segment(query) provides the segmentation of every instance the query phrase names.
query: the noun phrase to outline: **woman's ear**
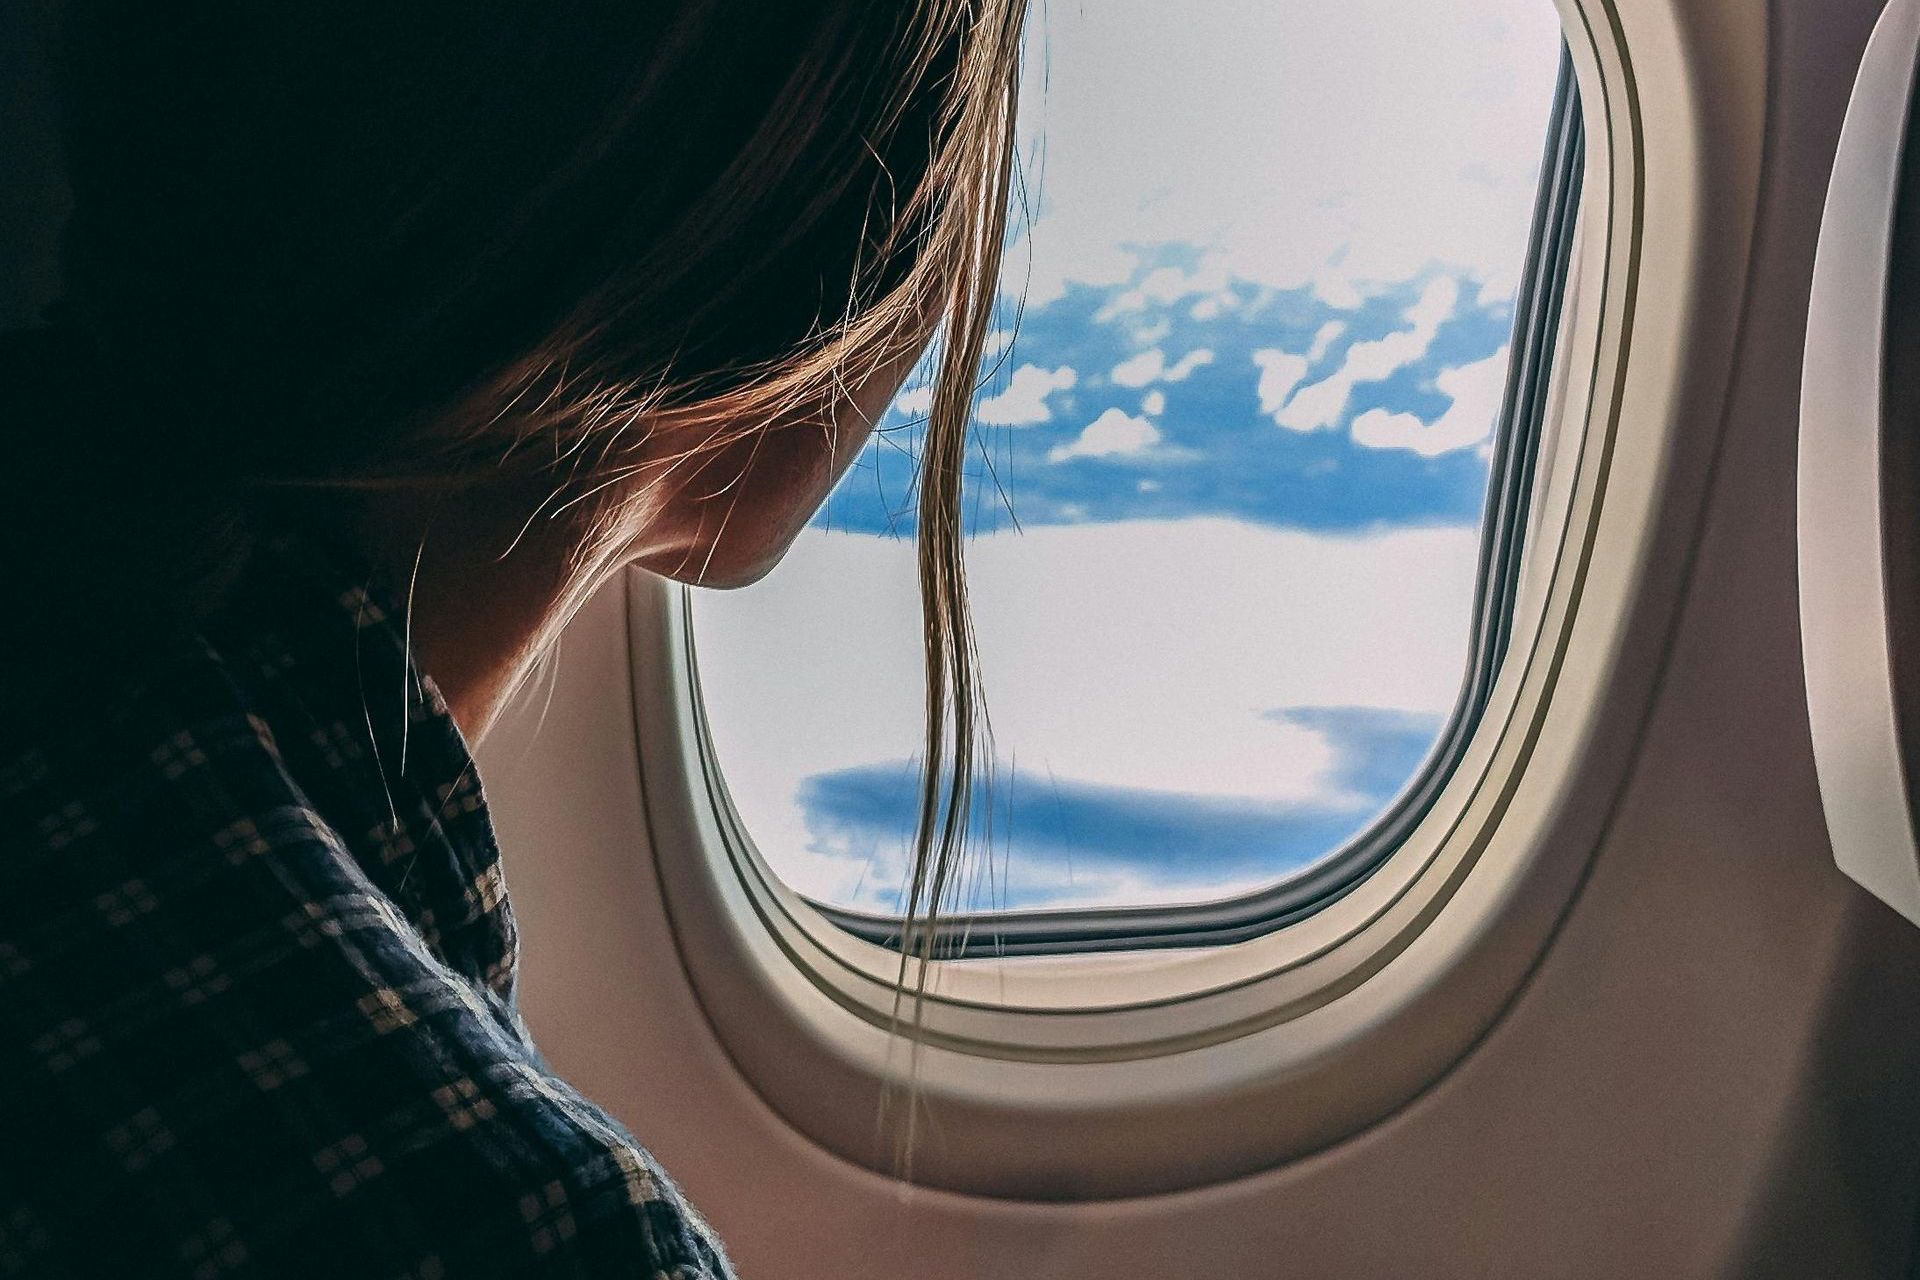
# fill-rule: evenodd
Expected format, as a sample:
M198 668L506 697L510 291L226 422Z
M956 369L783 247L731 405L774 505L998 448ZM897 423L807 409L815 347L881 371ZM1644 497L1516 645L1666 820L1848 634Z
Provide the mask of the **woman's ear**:
M716 421L709 410L683 415L668 411L654 422L649 438L668 443L700 431L720 440L666 475L652 499L634 563L661 575L692 584L726 588L750 585L776 565L871 437L903 381L920 358L930 334L854 383L837 382L815 397L745 430L740 422Z

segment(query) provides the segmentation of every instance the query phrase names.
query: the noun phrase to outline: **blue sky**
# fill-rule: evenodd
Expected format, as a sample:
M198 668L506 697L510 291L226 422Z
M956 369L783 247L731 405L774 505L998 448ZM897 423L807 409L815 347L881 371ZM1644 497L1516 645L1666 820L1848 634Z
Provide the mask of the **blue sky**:
M991 832L970 874L972 909L1190 902L1256 889L1307 865L1371 822L1413 776L1457 697L1465 669L1481 507L1560 36L1549 0L1325 0L1169 5L1162 0L1090 0L1036 9L1022 92L1020 147L1029 195L1009 251L1000 328L980 396L969 569L999 785ZM850 908L893 910L905 875L921 726L910 484L925 387L911 379L847 479L773 575L742 593L697 593L694 623L709 718L728 788L763 856L799 892Z
M1233 300L1197 320L1192 296L1112 314L1113 303L1164 267L1192 267L1191 247L1156 246L1126 282L1105 288L1073 283L1059 299L1026 310L983 391L986 403L1033 383L1059 387L1043 395L1020 395L1001 412L1041 421L981 425L982 458L973 466L970 520L978 533L1008 526L1214 515L1279 526L1345 530L1390 523L1460 523L1478 520L1488 477L1483 451L1465 446L1428 457L1412 449L1371 447L1356 441L1350 425L1372 411L1435 422L1455 403L1435 382L1443 373L1495 356L1510 337L1511 305L1505 298L1481 302L1478 281L1461 282L1454 307L1419 354L1381 379L1356 383L1340 413L1311 430L1263 429L1260 353L1296 354L1304 363L1295 395L1338 372L1355 346L1411 330L1405 316L1437 277L1395 283L1348 309L1334 308L1305 287L1282 291L1234 278L1208 297ZM879 434L814 522L818 527L860 533L910 532L919 398L910 391L889 412ZM1066 452L1083 431L1110 413L1150 424L1158 439L1138 452L1091 456ZM1493 405L1475 407L1490 423Z
M1441 724L1437 715L1360 707L1281 708L1270 714L1313 726L1333 740L1337 755L1329 794L1306 803L1215 797L1102 785L1011 768L993 780L990 799L976 809L975 840L979 853L962 896L975 908L1010 909L1047 906L1130 879L1217 886L1258 887L1315 862L1365 827L1397 795L1428 753ZM857 766L805 779L799 797L813 841L863 862L876 883L856 885L853 897L868 902L891 891L904 814L913 812L919 782L913 760Z

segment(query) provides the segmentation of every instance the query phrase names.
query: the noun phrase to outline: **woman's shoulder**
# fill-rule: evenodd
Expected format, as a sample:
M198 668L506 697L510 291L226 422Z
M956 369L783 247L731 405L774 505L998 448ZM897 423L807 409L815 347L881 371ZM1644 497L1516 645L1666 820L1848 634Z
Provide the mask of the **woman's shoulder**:
M621 1127L544 1068L511 1005L511 918L480 881L498 885L490 843L445 810L468 791L363 769L345 711L319 704L312 680L263 691L261 659L234 663L205 647L168 665L163 680L133 687L0 758L0 1079L0 1130L10 1134L0 1176L10 1239L28 1240L51 1273L486 1275L558 1270L689 1277L726 1275L725 1261L662 1172Z

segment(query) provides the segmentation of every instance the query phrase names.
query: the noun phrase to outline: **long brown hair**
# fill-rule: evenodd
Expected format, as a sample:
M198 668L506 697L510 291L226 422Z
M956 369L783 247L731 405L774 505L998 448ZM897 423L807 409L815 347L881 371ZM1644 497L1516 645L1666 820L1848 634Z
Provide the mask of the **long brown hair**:
M40 604L2 624L8 658L56 664L108 618L164 613L216 582L262 493L416 483L456 485L514 468L552 477L556 495L595 512L575 573L582 595L610 571L634 514L613 484L659 410L699 408L728 429L689 439L690 458L894 354L936 315L944 333L918 475L918 547L926 668L924 781L902 953L932 958L930 922L950 894L965 832L982 718L965 588L960 499L975 380L990 324L1005 229L1024 0L621 0L171 5L131 0L72 0L59 69L72 209L62 253L65 292L46 330L8 338L0 367L0 404L18 441L0 473L9 596Z

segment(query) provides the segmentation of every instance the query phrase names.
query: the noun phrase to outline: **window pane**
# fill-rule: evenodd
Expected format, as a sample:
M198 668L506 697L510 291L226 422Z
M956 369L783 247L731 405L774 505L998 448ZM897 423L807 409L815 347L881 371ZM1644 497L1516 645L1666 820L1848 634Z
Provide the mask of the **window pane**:
M1547 0L1321 0L1175 5L1159 0L1093 0L1037 9L1021 102L1030 205L1003 278L1005 322L982 396L970 563L997 770L963 904L970 909L1189 904L1267 887L1315 863L1376 820L1419 770L1463 684L1494 425L1562 36ZM911 838L920 732L918 620L911 547L912 451L926 392L916 381L899 397L877 439L779 570L750 590L695 593L695 630L709 723L730 792L761 853L787 884L818 901L862 911L897 911Z

